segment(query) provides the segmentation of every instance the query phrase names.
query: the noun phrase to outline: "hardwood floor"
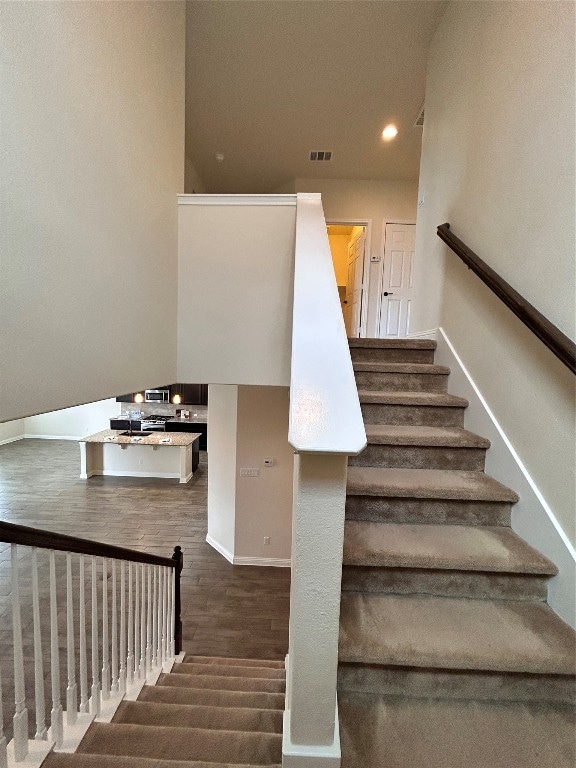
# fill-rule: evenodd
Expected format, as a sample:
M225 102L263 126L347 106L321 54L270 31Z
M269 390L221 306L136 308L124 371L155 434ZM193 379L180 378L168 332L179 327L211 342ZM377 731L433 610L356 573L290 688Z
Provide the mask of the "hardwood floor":
M207 521L207 455L202 451L198 471L188 484L180 485L175 480L98 477L85 481L79 480L80 460L78 444L74 441L23 440L0 447L0 520L79 536L170 557L175 545L181 545L184 556L182 585L183 646L187 653L260 658L283 659L288 650L288 630L290 570L286 568L265 568L231 565L205 542ZM10 547L0 542L0 660L4 693L4 718L10 735L9 722L12 716L13 680L11 645ZM23 603L22 620L25 639L25 665L30 670L33 663L32 636L32 611L25 603L31 589L27 559L31 556L27 547L20 552ZM48 570L45 553L40 555L42 617L47 616L48 607L46 583ZM64 593L62 589L59 607L60 639L63 675L65 670L64 641L65 614ZM58 583L64 583L64 555L58 554ZM43 634L44 657L49 658L49 638ZM26 696L33 699L33 691L29 689Z

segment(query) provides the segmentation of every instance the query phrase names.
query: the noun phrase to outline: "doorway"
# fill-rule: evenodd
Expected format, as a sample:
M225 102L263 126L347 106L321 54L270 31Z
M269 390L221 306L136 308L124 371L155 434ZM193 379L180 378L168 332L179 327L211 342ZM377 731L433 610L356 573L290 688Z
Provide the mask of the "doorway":
M416 225L412 223L387 223L385 227L384 256L380 302L379 321L379 338L402 338L407 336L409 327L412 296L413 263L414 259Z
M366 256L369 251L369 222L337 222L327 224L327 231L334 268L347 336L353 338L365 335L367 308L367 281L368 271L365 264Z

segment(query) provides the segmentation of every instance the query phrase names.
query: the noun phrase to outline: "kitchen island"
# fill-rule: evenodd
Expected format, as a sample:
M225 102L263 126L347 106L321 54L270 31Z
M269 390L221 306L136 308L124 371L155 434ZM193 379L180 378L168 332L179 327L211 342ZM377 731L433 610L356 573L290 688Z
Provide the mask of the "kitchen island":
M94 475L102 475L136 477L178 478L180 483L187 483L191 478L198 465L200 434L179 432L151 432L143 436L129 436L118 430L107 429L80 439L81 468L80 479L87 479Z

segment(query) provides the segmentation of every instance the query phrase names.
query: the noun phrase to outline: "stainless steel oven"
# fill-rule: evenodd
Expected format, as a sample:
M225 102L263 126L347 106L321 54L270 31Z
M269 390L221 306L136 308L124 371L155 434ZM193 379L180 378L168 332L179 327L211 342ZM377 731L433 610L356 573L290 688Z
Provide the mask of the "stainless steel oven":
M150 403L157 402L166 403L170 401L170 391L167 389L156 389L154 390L145 390L145 402Z

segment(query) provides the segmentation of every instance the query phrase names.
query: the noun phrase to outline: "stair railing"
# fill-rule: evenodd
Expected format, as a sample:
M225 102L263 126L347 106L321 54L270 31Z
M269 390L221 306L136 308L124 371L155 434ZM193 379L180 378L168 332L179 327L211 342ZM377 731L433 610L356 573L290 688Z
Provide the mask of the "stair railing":
M93 718L104 714L110 715L127 692L133 694L181 652L180 580L183 558L179 545L171 557L164 557L75 537L0 521L0 541L10 545L13 683L14 691L13 739L7 745L2 714L9 711L3 699L0 676L0 768L19 764L38 765L51 748L72 750ZM47 640L50 644L50 728L46 722L45 661L42 643ZM33 680L26 676L25 651L29 651L30 637L23 630L23 614L32 618ZM65 648L66 679L65 712L61 697L61 634ZM35 712L35 736L30 738L28 710L33 695ZM47 578L43 575L39 560L40 551L47 554ZM45 626L40 610L46 600L50 627ZM65 629L58 624L59 612L65 606ZM0 658L7 659L4 647Z
M297 194L297 202L289 426L289 442L295 451L292 537L292 569L286 706L283 740L283 764L292 768L317 762L327 767L341 765L336 694L343 538L348 456L359 452L366 446L366 437L335 278L320 194Z
M503 302L545 345L557 357L574 373L576 373L576 344L540 312L450 230L450 223L445 223L437 227L437 234L451 249Z

